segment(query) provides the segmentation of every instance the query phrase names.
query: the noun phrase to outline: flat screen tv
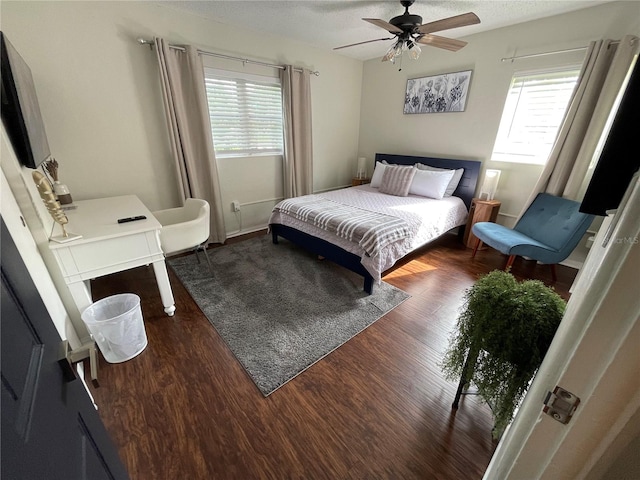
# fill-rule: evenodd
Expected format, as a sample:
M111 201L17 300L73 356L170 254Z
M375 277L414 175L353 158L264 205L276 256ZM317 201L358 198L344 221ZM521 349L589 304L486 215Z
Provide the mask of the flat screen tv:
M602 151L580 207L581 212L597 215L605 216L607 210L617 209L634 174L640 167L640 154L638 150L640 130L640 61L636 61L634 67L608 134Z
M30 68L9 41L4 33L0 31L1 81L1 100L0 109L2 120L9 138L20 163L27 167L35 169L44 161L49 158L51 154Z

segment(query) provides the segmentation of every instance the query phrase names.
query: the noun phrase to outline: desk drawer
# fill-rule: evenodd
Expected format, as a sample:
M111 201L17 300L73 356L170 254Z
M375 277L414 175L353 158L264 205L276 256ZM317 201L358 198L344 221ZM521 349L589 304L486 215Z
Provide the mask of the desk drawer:
M74 244L70 243L62 248L57 248L54 252L60 266L66 282L70 283L85 280L155 262L164 259L156 230L128 236L103 239L99 241Z

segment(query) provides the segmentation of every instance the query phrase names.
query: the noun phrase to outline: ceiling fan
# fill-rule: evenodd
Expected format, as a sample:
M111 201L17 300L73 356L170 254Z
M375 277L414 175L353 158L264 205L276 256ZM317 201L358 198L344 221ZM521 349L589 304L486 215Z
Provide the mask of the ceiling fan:
M363 18L363 20L386 30L395 36L355 43L334 48L335 50L378 41L397 39L381 60L394 62L396 58L401 56L403 52L408 51L411 58L417 59L422 51L418 44L427 45L452 51L457 51L466 45L464 41L433 35L434 32L481 23L476 14L471 12L423 24L421 16L409 13L409 8L415 0L401 0L401 5L406 8L404 14L392 18L389 22L379 19Z

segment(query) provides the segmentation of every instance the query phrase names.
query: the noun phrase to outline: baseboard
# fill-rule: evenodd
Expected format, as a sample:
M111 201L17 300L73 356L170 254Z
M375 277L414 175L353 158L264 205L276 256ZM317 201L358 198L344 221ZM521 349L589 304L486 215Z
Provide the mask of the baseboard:
M238 237L249 234L264 230L265 231L266 231L268 227L266 226L257 226L251 229L247 229L240 231L231 233L227 233L227 238L233 238Z
M568 259L567 259L559 264L570 267L579 270L581 269L584 263L580 261Z

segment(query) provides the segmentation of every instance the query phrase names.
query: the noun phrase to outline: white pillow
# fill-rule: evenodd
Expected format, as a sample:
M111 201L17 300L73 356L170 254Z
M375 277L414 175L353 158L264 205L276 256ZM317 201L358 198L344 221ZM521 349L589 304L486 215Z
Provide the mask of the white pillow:
M454 173L449 183L445 192L444 197L448 197L452 196L458 185L461 179L464 172L463 168L453 170L434 167L433 166L417 163L416 167L421 170L436 171L453 171Z
M430 170L416 169L409 191L410 194L412 194L437 199L442 199L455 172L453 170L435 171Z
M376 162L374 172L370 184L371 187L379 188L381 183L384 172L386 166L386 162Z

